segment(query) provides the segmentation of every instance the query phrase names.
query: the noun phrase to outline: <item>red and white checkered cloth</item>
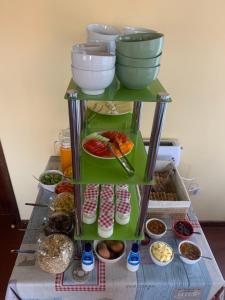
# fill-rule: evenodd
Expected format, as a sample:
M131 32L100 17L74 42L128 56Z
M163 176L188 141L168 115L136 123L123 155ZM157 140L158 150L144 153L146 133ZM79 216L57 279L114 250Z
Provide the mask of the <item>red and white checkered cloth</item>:
M126 184L119 184L117 185L116 186L116 192L119 191L124 191L122 190L128 191L128 185Z
M113 201L114 196L114 192L113 191L109 189L105 189L104 191L101 191L100 198L101 201Z
M114 189L114 185L112 184L102 184L101 187L101 191L107 190L110 189L113 191Z
M87 184L86 187L86 191L93 190L94 190L98 191L99 189L99 184Z
M97 208L97 204L95 202L87 201L83 204L83 213L87 214L91 214L95 213Z
M101 228L106 228L108 229L112 227L114 223L114 219L113 216L107 215L100 215L100 217L98 219L98 226L103 227Z
M97 202L98 198L98 191L96 190L86 190L84 193L84 199L85 203L87 201L92 201Z
M121 201L130 202L131 194L130 192L123 190L121 190L116 193L117 201L117 202Z
M122 201L117 205L116 210L117 212L123 214L129 214L131 211L131 207L130 203L129 203Z
M104 214L107 215L107 214L114 215L114 203L112 202L106 201L102 203L100 209L100 215Z

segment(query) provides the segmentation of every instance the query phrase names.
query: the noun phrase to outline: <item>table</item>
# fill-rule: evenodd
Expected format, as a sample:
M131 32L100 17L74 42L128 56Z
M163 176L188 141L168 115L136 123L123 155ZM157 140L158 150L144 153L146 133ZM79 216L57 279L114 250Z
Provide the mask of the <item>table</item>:
M193 300L222 299L223 293L224 280L198 221L191 207L187 217L192 224L195 230L200 231L201 235L192 235L191 240L197 243L203 251L203 255L212 257L213 261L201 259L200 262L194 265L186 265L176 256L171 264L165 267L156 266L151 260L149 253L149 246L142 246L140 251L141 255L142 263L137 273L129 272L126 268L126 257L117 263L112 265L106 265L96 259L95 268L85 280L82 280L78 273L75 280L73 275L73 271L81 263L76 253L74 260L69 268L62 274L53 275L43 272L36 263L35 254L19 254L16 261L8 286L6 296L6 300L20 299L25 300L68 300L72 299L85 300L133 300L164 300L169 299L180 300ZM36 243L40 235L40 229L43 219L48 213L48 208L34 207L29 223L22 242L21 249L36 249ZM171 245L176 252L179 241L175 237L172 231L168 231L166 235L161 239ZM51 193L40 188L37 199L37 203L45 204L50 202ZM58 169L59 163L58 157L51 157L48 164L48 169ZM174 219L168 216L163 219L167 224L168 228L171 228ZM131 242L127 242L127 252L130 248Z

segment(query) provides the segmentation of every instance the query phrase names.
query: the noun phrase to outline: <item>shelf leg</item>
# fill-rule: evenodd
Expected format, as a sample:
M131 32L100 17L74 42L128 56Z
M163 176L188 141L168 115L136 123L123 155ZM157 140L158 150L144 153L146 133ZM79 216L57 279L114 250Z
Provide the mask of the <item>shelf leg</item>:
M84 100L80 101L80 108L81 124L81 130L85 129L85 124L86 108L86 102L87 101Z
M150 140L149 144L149 148L147 161L145 173L145 177L146 181L151 181L153 178L156 161L161 134L162 128L167 102L163 102L163 100L165 101L169 99L170 98L169 94L165 93L158 95L158 97L160 101L156 105L153 122ZM143 188L140 209L140 213L136 232L138 236L141 234L146 216L147 211L148 209L148 205L149 197L151 189L151 185L145 185Z
M141 113L142 107L142 102L138 101L134 101L133 106L133 112L132 116L131 129L133 133L135 133L139 130L140 126Z
M69 97L68 104L69 113L70 133L71 138L72 160L72 166L73 176L75 180L80 180L80 144L81 140L80 136L81 132L81 112L80 114L81 105L79 100L77 100L77 93L73 90L67 91ZM76 228L75 226L76 235L80 235L82 230L81 197L81 184L74 184L74 191L75 207L76 207L75 214L75 222Z

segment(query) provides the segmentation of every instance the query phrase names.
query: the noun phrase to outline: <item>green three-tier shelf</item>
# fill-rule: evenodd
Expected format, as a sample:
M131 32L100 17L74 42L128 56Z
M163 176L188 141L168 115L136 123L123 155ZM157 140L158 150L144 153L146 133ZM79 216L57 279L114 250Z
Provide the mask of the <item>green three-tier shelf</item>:
M129 224L125 225L114 224L114 234L108 239L115 240L140 240L143 236L143 228L148 208L148 203L151 187L154 183L153 176L164 116L167 103L171 102L171 98L157 79L152 82L147 88L140 90L130 90L121 85L115 76L113 81L103 94L96 96L92 96L84 94L71 78L65 97L68 101L72 156L72 163L75 205L76 206L75 215L75 223L76 225L75 240L97 240L101 239L97 232L97 220L95 224L88 225L82 223L82 214L83 192L86 184L91 183L95 183L128 184L131 195L131 204L132 210ZM85 136L91 133L106 130L118 130L127 134L134 143L134 148L127 157L134 168L135 172L133 176L128 176L120 165L117 160L106 160L89 156L82 148L82 141ZM134 101L133 112L123 115L103 115L93 112L86 108L86 101L93 101ZM147 154L146 152L141 133L139 129L141 114L142 102L155 102L155 111L149 143L149 150Z

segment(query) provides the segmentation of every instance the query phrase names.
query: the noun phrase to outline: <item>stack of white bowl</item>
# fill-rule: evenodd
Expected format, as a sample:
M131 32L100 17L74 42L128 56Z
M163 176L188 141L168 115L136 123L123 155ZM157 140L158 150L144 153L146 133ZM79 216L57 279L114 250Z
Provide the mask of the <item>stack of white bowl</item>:
M88 43L86 44L77 44L73 46L71 54L72 64L71 66L73 79L76 83L82 90L85 94L92 95L98 95L104 93L105 88L109 86L113 80L115 72L115 66L116 56L110 53L107 49L107 45L103 43Z

